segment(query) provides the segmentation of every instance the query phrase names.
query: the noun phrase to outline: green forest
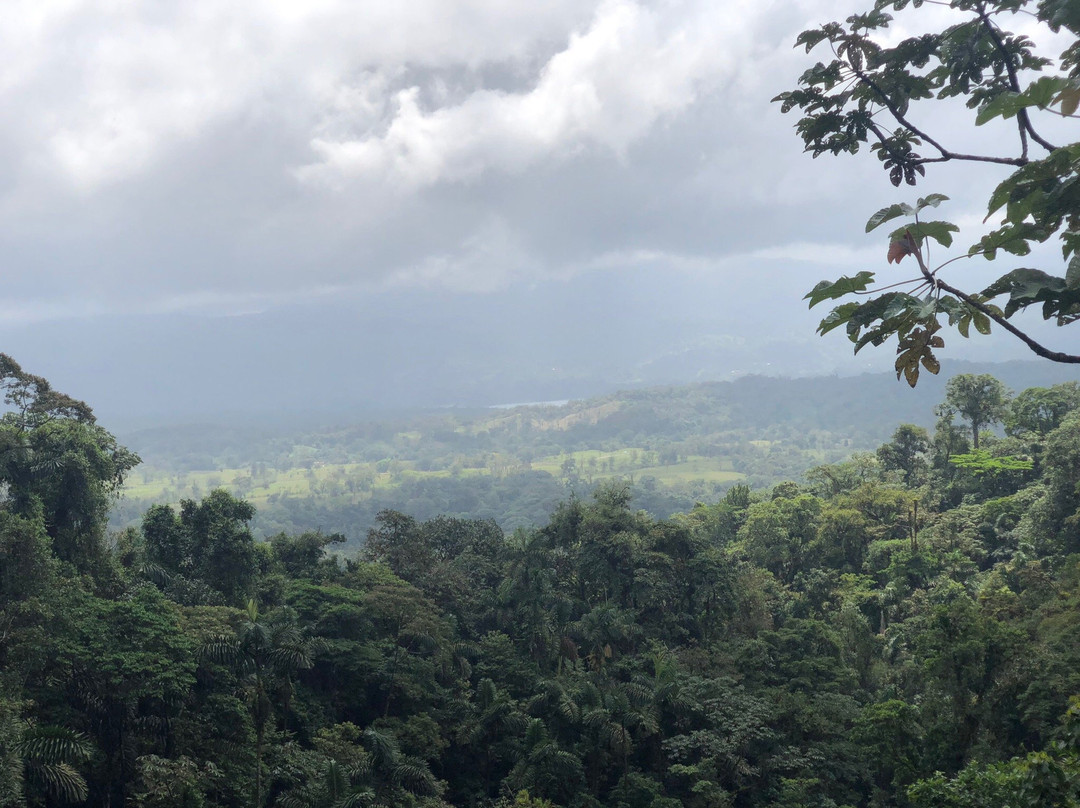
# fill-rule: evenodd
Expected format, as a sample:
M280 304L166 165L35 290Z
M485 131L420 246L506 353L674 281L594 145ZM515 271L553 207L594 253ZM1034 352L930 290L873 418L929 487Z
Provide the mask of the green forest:
M944 342L1000 329L1046 361L1077 367L1080 355L1057 350L1027 310L1060 327L1080 321L1080 145L1074 138L1080 100L1080 9L1075 0L958 0L922 34L890 23L920 0L879 0L871 10L802 33L797 46L831 52L773 100L800 116L795 129L812 156L871 153L894 186L917 184L931 163L985 164L1008 172L989 196L984 235L966 254L939 261L959 226L924 218L948 199L939 192L878 210L864 229L902 220L881 251L902 276L877 279L872 271L820 282L806 296L811 306L833 300L819 332L843 328L855 351L897 342L886 393L879 378L785 381L760 378L666 390L637 390L568 405L425 416L299 433L147 431L129 449L81 402L0 355L0 808L877 808L1078 808L1080 792L1080 381L1025 385L980 372L939 375ZM958 102L1009 137L974 141L1002 152L966 151L918 125L921 102ZM1033 254L1056 273L1020 266L983 285L952 262ZM1062 266L1046 259L1045 243L1061 248ZM1063 44L1055 60L1036 53Z
M381 511L360 550L334 553L346 537L318 530L256 539L250 528L256 507L224 490L147 509L136 527L109 532L109 508L140 460L95 421L91 410L3 357L7 412L0 423L4 503L0 519L0 806L513 806L712 807L1075 805L1080 790L1080 387L1075 381L1025 390L1014 396L992 375L959 374L948 381L932 428L900 423L876 450L811 468L802 478L761 489L735 483L720 496L662 521L637 508L625 481L602 481L588 498L567 494L540 525L506 533L492 520Z

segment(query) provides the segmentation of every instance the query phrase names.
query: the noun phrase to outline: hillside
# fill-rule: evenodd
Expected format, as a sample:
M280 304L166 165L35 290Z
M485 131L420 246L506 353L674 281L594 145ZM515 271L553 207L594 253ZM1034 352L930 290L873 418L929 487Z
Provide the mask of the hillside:
M928 376L914 391L887 373L795 379L749 376L733 381L623 391L567 404L465 410L443 409L305 430L266 426L187 426L145 430L122 436L144 462L129 478L112 520L115 526L135 524L149 505L198 497L220 486L256 505L255 531L262 536L319 528L344 534L354 543L363 538L380 510L392 507L425 519L444 514L467 518L492 518L506 530L543 523L557 503L571 491L584 496L601 482L617 479L632 483L637 505L659 518L690 508L698 501L715 501L736 481L760 488L785 479L798 479L807 469L879 447L899 422L931 425L947 379ZM1006 384L1017 390L1079 377L1075 370L1037 363L1007 363L990 367ZM982 372L985 367L955 363L963 371Z

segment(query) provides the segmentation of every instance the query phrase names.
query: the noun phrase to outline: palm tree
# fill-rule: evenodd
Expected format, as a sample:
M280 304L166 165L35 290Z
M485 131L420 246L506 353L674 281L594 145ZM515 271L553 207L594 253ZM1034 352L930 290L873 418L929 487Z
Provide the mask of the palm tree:
M87 738L82 734L63 727L55 726L29 725L15 744L16 753L22 756L26 781L40 788L51 800L66 804L86 801L88 792L86 781L73 764L87 760L91 753L91 745Z
M359 744L363 749L362 758L349 768L332 759L328 761L322 775L318 781L302 788L294 789L283 795L277 803L283 808L362 808L368 806L392 806L400 803L400 788L417 796L430 796L438 793L438 783L425 762L414 758L402 756L393 737L368 727L359 736Z
M277 803L282 808L363 808L374 803L375 795L370 788L354 785L353 781L359 772L348 771L335 760L330 760L319 781L315 784L302 789L295 789L283 795Z
M524 740L525 754L520 758L506 779L513 790L526 789L531 793L566 803L579 792L585 779L581 761L576 755L561 748L557 741L551 738L542 720L538 718L530 721Z
M592 670L601 671L621 652L632 650L641 631L635 620L634 612L620 608L609 602L605 602L584 615L573 626L582 641L582 650Z
M480 751L479 773L485 782L490 781L489 775L493 762L511 754L513 740L523 734L528 725L528 719L521 711L518 704L504 691L499 690L491 679L485 677L479 684L477 692L477 715L470 721L464 724L458 734L459 742Z
M561 609L553 608L558 604L557 577L548 537L540 531L527 532L519 529L507 542L507 571L498 593L500 602L505 606L504 620L509 631L526 642L532 657L538 663L547 663L560 637L559 621Z
M276 611L266 621L261 621L255 600L248 600L246 618L233 637L220 636L211 640L203 647L203 656L212 661L233 666L244 681L256 734L256 760L254 808L261 808L263 803L262 784L262 760L266 729L273 714L271 693L275 686L282 695L284 712L287 713L293 678L299 670L311 668L318 645L299 625L294 611L286 608Z

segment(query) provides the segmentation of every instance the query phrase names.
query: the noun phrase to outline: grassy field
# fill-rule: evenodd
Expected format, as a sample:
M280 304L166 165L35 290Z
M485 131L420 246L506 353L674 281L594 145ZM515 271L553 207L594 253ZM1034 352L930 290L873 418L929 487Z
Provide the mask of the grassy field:
M136 470L122 490L127 499L151 502L174 502L184 498L200 497L219 486L258 505L285 496L298 498L323 497L358 501L376 491L391 489L410 479L482 476L528 469L548 472L558 479L573 475L586 480L597 481L618 477L629 478L653 477L665 485L698 481L725 483L742 479L744 475L733 471L730 460L697 456L680 457L677 462L661 463L656 452L638 446L611 451L589 450L540 458L528 463L506 455L487 455L486 464L466 458L449 469L421 470L408 460L387 459L375 463L313 464L311 468L266 469L253 476L251 468L231 468L209 471L196 471L179 474L146 467Z
M684 483L698 481L725 483L745 479L745 474L731 470L729 461L718 459L691 456L682 462L672 465L646 467L635 473L635 477L654 477L663 484Z

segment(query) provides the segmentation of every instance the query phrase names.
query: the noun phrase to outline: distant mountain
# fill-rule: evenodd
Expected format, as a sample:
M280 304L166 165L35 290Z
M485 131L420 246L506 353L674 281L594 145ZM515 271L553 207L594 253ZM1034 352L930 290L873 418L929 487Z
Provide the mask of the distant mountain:
M184 422L305 423L443 406L474 407L510 402L590 398L622 389L729 380L746 375L802 377L887 370L891 364L888 348L854 356L843 335L814 336L819 311L808 312L798 298L806 279L771 279L735 296L724 277L625 271L588 272L567 280L476 296L439 290L383 290L365 297L291 305L237 314L128 314L30 324L0 323L0 342L27 370L48 377L55 387L90 403L108 428L116 429ZM945 373L959 372L964 351L981 351L984 358L1028 357L1020 343L997 334L992 339L952 340L942 358ZM1042 374L1049 379L1077 371L1047 368ZM795 290L779 298L773 287ZM910 395L890 386L889 396Z
M368 424L360 432L383 441L401 431L430 430L444 418L471 424L476 431L498 431L509 423L526 419L561 445L591 444L623 434L638 434L652 440L682 440L689 436L722 432L758 436L773 428L798 431L823 430L849 439L856 447L883 441L900 422L933 425L933 408L943 400L946 380L956 373L992 373L1015 391L1080 379L1080 368L1044 362L977 363L957 361L948 365L953 374L924 375L914 390L890 373L796 378L749 374L730 381L713 381L686 385L630 388L547 406L388 409L341 412L312 410L274 419L254 415L238 421L227 412L183 425L162 425L117 431L122 440L150 463L166 468L177 466L180 452L185 458L182 467L207 469L242 465L297 444L337 445L342 434L355 434L357 425Z

